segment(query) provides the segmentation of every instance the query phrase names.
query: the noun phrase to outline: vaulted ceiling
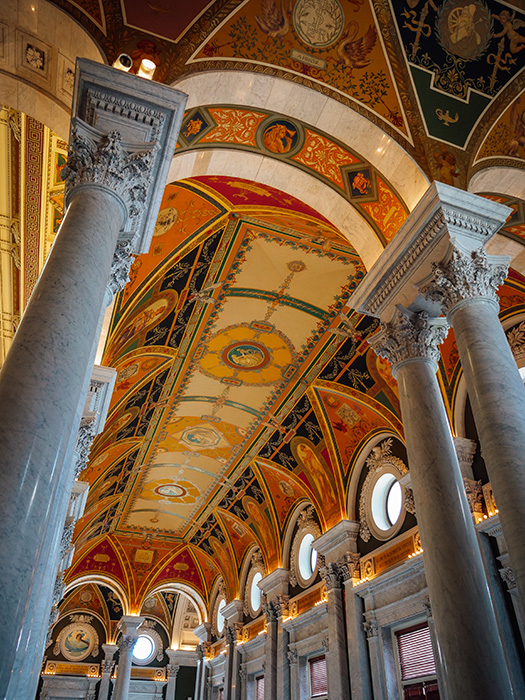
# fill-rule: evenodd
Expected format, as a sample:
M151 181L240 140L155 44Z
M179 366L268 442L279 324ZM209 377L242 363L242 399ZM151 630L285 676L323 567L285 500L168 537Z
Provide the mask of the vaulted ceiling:
M309 122L306 102L304 119L292 117L284 100L280 112L212 100L191 107L185 115L174 159L194 152L203 156L222 149L231 160L227 174L194 176L166 186L150 252L134 260L130 282L116 300L102 363L117 368L117 382L104 432L96 438L82 479L92 484L86 507L75 533L76 554L67 581L102 572L120 584L135 612L160 584L178 582L195 590L206 603L215 580L222 575L230 597L238 595L240 566L254 545L261 549L268 572L282 563L285 531L296 505L309 501L316 507L323 529L354 514L348 499L351 471L361 447L373 436L385 432L402 437L396 386L387 364L372 354L365 340L377 322L352 313L345 303L367 270L345 234L303 201L301 190L295 196L238 175L241 159L255 153L291 166L337 194L381 248L391 240L409 213L410 205L378 165L362 155L366 144L341 140ZM175 3L164 0L54 0L97 39L110 63L124 50L137 61L148 56L157 63L156 79L169 83L205 70L238 71L276 76L334 98L381 128L385 138L395 140L427 176L464 188L475 171L493 164L524 168L523 109L524 3L447 0L325 0L258 0ZM452 415L459 370L453 336L444 350L440 377ZM488 192L514 208L505 235L520 245L525 235L525 210L521 200ZM523 279L515 274L502 294L525 300Z

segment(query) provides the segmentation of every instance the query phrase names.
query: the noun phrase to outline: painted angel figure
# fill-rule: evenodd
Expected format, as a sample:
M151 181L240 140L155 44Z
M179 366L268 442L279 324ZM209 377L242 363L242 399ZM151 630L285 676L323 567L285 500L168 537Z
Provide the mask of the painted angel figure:
M525 28L525 22L519 19L515 19L516 12L514 10L512 13L507 10L502 10L498 15L493 13L493 17L499 21L503 28L500 32L493 35L494 38L499 38L506 35L509 40L509 48L512 53L516 53L525 48L525 36L519 33L518 29Z

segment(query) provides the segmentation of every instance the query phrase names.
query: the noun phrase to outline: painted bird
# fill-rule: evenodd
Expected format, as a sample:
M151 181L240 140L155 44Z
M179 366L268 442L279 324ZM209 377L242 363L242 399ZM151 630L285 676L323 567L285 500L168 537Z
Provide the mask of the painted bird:
M289 18L291 11L291 6L287 11L283 10L283 0L278 4L273 0L261 0L261 15L256 15L255 18L260 29L269 37L282 40L286 35L290 29Z
M362 336L356 331L355 325L358 321L358 319L355 320L355 322L342 312L339 312L339 316L343 324L343 328L329 328L328 331L333 334L342 336L347 338L351 338L355 341L360 341Z
M343 34L343 41L338 45L337 52L340 62L345 64L350 70L364 68L372 62L369 56L377 41L377 33L375 28L371 24L366 33L358 39L356 38L359 30L359 25L353 21L348 24ZM350 30L353 26L353 32L350 36Z
M211 294L212 294L214 290L222 286L224 282L220 282L208 286L200 290L196 291L189 297L189 301L193 301L202 302L208 304L216 304L217 299L212 298Z

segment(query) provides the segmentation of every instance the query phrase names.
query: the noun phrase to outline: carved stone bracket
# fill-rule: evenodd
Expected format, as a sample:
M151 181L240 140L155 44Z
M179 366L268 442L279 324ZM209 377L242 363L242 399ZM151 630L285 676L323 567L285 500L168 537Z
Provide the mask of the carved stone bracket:
M297 663L298 659L298 655L296 649L290 647L290 645L289 645L287 653L287 657L289 664L293 664Z
M106 287L108 296L107 303L111 303L112 297L122 290L128 282L131 266L135 258L133 254L134 244L133 240L123 242L119 242L116 247L112 263L109 279Z
M426 298L440 304L443 310L447 315L459 303L463 301L482 297L495 302L499 307L497 293L498 288L503 284L508 272L508 260L499 256L488 256L483 247L473 251L466 251L454 246L448 261L432 264L433 280L423 285L421 291Z
M367 620L363 622L363 628L365 632L368 639L372 638L377 637L378 633L378 625L377 620L373 619L371 620Z
M403 502L405 510L409 513L416 515L416 509L413 491L411 488L403 488Z
M79 477L81 473L86 467L90 451L94 436L93 425L94 421L94 417L89 417L85 418L82 418L78 433L75 447L75 451L77 458L75 469L75 480Z
M507 589L510 591L516 588L516 583L514 571L511 566L507 566L499 570L500 576L507 586Z
M431 317L425 312L414 313L399 306L392 320L386 324L381 324L381 330L372 336L368 341L378 355L389 361L393 365L394 375L396 365L409 359L422 358L437 362L439 358L439 345L445 338L448 332L448 323L443 317L435 318Z

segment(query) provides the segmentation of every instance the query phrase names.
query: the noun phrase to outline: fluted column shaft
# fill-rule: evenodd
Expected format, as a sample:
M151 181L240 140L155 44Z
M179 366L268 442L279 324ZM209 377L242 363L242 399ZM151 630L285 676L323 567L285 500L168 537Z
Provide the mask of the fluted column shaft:
M525 452L525 389L498 316L499 308L497 289L504 281L508 268L508 259L497 256L488 256L483 249L468 253L456 248L448 261L434 266L433 282L425 287L426 296L440 303L450 323L453 327L474 417L488 474L499 511L501 524L521 599L525 601L525 467L523 456Z
M456 452L436 376L438 347L445 334L444 320L429 321L425 314L397 313L392 323L386 325L373 341L374 349L392 362L399 389L399 397L419 527L424 553L425 569L438 641L444 665L446 692L450 700L460 700L477 697L492 700L514 697L507 671L477 539L466 497Z
M3 486L0 496L0 559L10 564L0 570L0 615L5 622L1 646L0 696L4 695L14 657L27 603L34 581L34 576L52 509L62 465L67 463L71 434L76 432L75 422L81 398L87 390L91 367L89 363L118 236L124 213L120 199L107 189L83 187L72 199L50 256L35 289L0 374L0 442L3 458Z

